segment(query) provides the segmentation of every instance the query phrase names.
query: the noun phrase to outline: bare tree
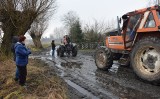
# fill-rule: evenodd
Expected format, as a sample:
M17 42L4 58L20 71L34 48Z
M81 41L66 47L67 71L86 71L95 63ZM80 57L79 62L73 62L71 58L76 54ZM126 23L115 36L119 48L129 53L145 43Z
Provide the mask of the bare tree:
M73 42L77 42L75 43L82 41L83 40L83 36L81 27L81 23L79 17L76 13L77 12L71 11L68 12L68 13L63 16L62 21L63 21L66 28L68 28L69 35L72 41Z
M63 27L58 27L60 28L55 28L54 30L54 34L56 39L62 39L64 35L68 34L66 29Z
M94 19L94 20L92 24L89 24L89 23L84 26L83 28L83 32L85 36L85 40L88 40L86 41L92 42L103 41L103 40L105 37L106 36L102 36L110 30L114 28L115 28L115 21L114 20L108 21L108 23L103 20L102 21L98 21Z
M91 27L96 33L100 34L104 34L105 33L110 29L114 28L114 23L116 23L112 20L114 22L111 22L107 24L106 23L104 20L100 21L94 20L93 26L92 24Z
M32 28L28 31L32 39L35 46L35 47L39 48L43 48L41 42L41 38L44 32L47 28L48 24L48 21L47 23L45 16L44 18L40 17L40 19L38 18L32 23L31 27Z
M75 13L77 12L71 11L70 11L62 17L62 22L64 22L65 26L70 28L72 25L78 21L79 21L79 18L77 14Z
M37 18L40 16L45 14L51 12L55 11L56 7L56 0L0 0L0 15L4 16L3 17L3 21L2 19L3 24L2 29L4 31L4 35L2 45L2 50L6 53L4 54L8 55L10 51L11 43L12 36L17 35L23 35L30 29L31 25L35 20Z

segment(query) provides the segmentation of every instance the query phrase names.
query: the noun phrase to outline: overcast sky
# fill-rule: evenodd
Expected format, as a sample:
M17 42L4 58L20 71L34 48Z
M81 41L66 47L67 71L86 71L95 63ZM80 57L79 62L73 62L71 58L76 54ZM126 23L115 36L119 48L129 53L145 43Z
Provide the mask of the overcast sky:
M63 25L61 21L62 16L68 12L71 11L75 11L78 15L79 16L81 21L85 22L89 22L93 20L93 19L100 20L109 20L116 19L116 16L121 16L126 13L132 11L136 10L137 9L143 8L147 6L147 2L149 2L149 0L57 0L57 3L58 7L56 12L53 17L50 21L49 26L44 35L42 36L46 37L47 35L47 37L51 34L55 35L54 34L53 32L56 27L60 27Z

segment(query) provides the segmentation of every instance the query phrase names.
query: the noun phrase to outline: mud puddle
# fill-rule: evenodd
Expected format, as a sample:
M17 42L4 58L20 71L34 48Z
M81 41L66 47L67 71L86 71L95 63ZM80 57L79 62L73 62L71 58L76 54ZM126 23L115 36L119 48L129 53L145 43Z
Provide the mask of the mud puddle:
M41 59L47 63L48 63L56 69L58 73L67 83L69 85L81 93L84 94L87 99L106 99L110 98L114 99L118 98L135 99L144 99L160 98L160 87L158 86L151 85L143 82L137 79L136 78L133 72L130 68L120 66L117 61L113 61L115 62L109 71L110 72L97 70L94 60L92 55L87 55L79 53L77 57L65 57L61 58L56 56L53 58L48 54L48 51L46 55L37 56L37 58Z
M63 67L68 68L72 68L70 69L74 68L78 68L81 69L81 67L82 63L70 62L68 62L64 63L66 62L61 62L60 66L61 65Z
M66 83L71 86L77 90L81 93L87 96L88 98L93 99L99 99L99 98L95 96L83 88L69 80L65 80ZM84 96L84 98L85 98L85 97Z

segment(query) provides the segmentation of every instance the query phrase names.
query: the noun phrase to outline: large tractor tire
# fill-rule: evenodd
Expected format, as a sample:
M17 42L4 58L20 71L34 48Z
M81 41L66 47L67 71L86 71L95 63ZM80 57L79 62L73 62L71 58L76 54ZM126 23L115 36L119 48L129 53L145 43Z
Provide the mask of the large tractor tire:
M64 47L62 46L60 46L59 51L59 55L60 57L64 57Z
M57 50L57 56L59 56L59 47Z
M77 56L78 49L77 46L74 46L72 50L72 56L75 57Z
M106 70L110 69L111 66L112 68L113 60L112 53L110 49L104 47L100 47L102 48L97 49L95 55L95 61L97 68L102 70Z
M149 37L151 36L147 37L146 37L137 42L134 47L131 54L131 64L133 69L137 76L141 78L142 80L147 81L151 83L158 84L156 83L160 83L160 38L154 37Z

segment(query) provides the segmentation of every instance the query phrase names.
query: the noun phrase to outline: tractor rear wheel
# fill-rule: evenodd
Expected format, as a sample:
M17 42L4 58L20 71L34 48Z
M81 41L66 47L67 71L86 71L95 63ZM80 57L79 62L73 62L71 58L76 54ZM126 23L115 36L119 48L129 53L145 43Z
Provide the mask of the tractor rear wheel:
M106 70L110 69L111 66L112 68L113 60L112 53L110 49L102 47L98 49L97 48L95 55L95 62L98 69Z
M57 56L59 56L59 47L57 50Z
M59 56L62 57L64 56L64 47L62 46L60 46L59 51Z
M131 64L133 69L137 76L141 78L143 80L153 83L159 83L160 81L160 38L154 37L144 37L146 38L142 39L136 43L132 51L131 56Z
M77 56L77 52L78 52L77 46L74 46L72 50L72 56L75 57Z

